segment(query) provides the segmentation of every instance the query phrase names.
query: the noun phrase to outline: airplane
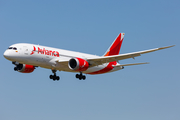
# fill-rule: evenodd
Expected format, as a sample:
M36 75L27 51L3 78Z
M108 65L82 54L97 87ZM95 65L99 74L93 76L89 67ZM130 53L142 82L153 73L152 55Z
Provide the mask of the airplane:
M120 33L108 49L103 56L100 56L88 54L77 52L66 50L49 47L38 45L26 43L22 43L14 44L8 47L8 48L4 53L4 57L8 60L13 61L11 62L15 65L14 70L23 73L29 73L33 72L36 67L40 67L50 69L52 70L53 75L50 75L49 78L57 81L61 78L60 77L56 75L57 70L60 71L72 72L76 73L78 72L75 77L79 79L80 80L85 80L86 76L82 74L91 74L89 75L102 74L112 72L119 70L124 69L124 66L139 65L144 64L148 64L147 62L143 63L121 64L120 65L118 61L126 59L133 58L140 56L143 54L152 52L168 48L175 46L175 45L164 47L157 48L141 51L123 54L119 54L124 37L125 33Z

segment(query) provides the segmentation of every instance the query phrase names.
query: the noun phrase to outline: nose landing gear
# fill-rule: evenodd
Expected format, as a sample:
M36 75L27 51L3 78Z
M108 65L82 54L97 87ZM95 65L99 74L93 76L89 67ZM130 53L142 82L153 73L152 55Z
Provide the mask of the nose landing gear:
M49 78L55 80L53 81L58 80L56 81L60 80L60 77L58 76L56 76L56 71L58 70L53 70L51 71L55 74L54 75L50 75Z
M14 70L15 71L21 70L23 67L23 65L17 62L13 62L11 63L15 65Z

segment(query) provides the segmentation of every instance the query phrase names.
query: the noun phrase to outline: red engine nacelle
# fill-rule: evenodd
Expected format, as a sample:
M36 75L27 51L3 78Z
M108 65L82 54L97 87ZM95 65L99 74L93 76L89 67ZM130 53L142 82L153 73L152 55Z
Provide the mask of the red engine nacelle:
M68 65L71 70L80 71L84 71L88 69L89 65L89 64L86 60L79 58L73 58L69 60L69 64Z
M34 71L35 67L31 65L23 64L19 64L18 67L18 72L25 73L30 73Z

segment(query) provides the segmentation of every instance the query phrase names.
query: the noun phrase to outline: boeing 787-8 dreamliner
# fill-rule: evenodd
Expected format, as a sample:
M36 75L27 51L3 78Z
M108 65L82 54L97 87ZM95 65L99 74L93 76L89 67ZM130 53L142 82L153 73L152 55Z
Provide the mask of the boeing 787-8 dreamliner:
M99 56L88 54L77 52L60 49L49 47L39 45L24 43L20 43L12 45L4 52L4 57L9 60L15 65L14 70L23 73L30 73L34 71L35 67L40 67L44 68L51 69L53 73L53 75L49 75L50 79L57 80L61 78L55 74L57 70L62 71L73 72L77 72L80 74L76 74L76 78L85 80L86 76L82 74L92 74L90 75L101 74L111 72L123 69L125 65L126 66L145 64L148 64L146 63L141 63L123 64L123 65L118 63L118 61L122 60L136 57L146 53L152 52L163 49L169 48L175 46L170 46L158 48L147 50L142 51L123 54L119 54L124 37L125 33L120 33L109 48L105 53L103 56Z

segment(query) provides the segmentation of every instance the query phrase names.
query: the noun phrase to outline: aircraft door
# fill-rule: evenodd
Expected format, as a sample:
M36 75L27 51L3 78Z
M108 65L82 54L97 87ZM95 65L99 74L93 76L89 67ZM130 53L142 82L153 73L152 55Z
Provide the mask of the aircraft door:
M27 46L23 46L23 51L25 55L29 55L30 52Z

